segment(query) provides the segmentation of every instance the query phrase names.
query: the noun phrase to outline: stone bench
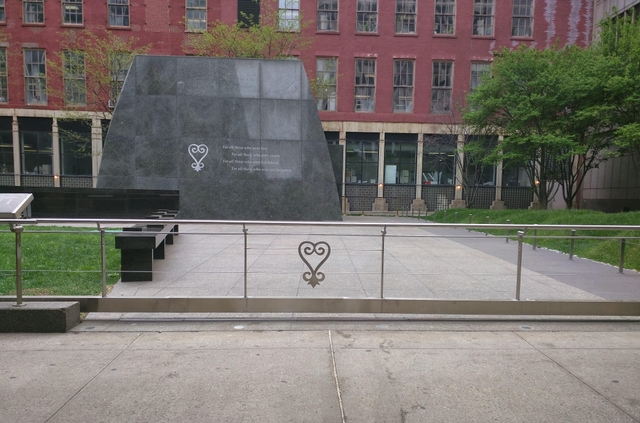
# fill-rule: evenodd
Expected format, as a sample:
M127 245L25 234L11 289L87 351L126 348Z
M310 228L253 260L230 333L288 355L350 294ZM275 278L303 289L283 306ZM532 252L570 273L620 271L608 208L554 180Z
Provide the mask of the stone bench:
M121 282L127 282L152 281L153 273L153 259L165 259L165 245L173 245L173 237L178 233L178 225L169 223L157 223L159 224L137 225L127 228L123 228L123 232L115 236L115 248L121 250Z

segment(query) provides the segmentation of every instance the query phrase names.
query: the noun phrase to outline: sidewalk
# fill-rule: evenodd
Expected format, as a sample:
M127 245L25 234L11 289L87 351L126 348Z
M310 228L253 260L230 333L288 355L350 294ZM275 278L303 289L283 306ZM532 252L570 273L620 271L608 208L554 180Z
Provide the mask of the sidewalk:
M407 422L640 422L640 322L446 321L319 321L297 322L287 319L272 321L119 322L112 331L96 332L90 320L68 334L0 334L0 422L84 423L89 422Z

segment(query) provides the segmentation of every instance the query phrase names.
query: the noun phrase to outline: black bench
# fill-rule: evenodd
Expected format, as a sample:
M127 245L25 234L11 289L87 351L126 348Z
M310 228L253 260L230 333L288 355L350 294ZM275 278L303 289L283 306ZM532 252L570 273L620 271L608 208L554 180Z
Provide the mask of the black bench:
M170 223L157 223L159 224L137 225L127 228L123 228L123 232L115 236L115 248L121 250L121 282L127 282L152 281L153 259L165 259L165 245L173 245L173 236L177 235L178 229L178 225Z

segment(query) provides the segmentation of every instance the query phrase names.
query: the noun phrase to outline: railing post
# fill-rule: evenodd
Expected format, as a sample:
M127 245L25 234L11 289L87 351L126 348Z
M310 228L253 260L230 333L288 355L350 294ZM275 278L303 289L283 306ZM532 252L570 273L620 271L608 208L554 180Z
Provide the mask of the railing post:
M469 222L467 223L471 224L472 222L472 215L470 212L469 217ZM468 229L468 232L471 232L471 229Z
M490 219L489 216L486 216L486 222L484 223L489 224ZM488 236L488 230L489 229L485 228L485 236Z
M247 298L247 279L248 259L248 229L246 228L246 224L243 224L244 244L244 298Z
M365 198L366 197L362 196L362 203L361 201L362 207L362 214L360 215L364 216L365 214L365 205L364 207L365 202Z
M577 230L571 230L570 248L569 255L569 259L571 260L573 259L574 251L574 243L575 239L574 239L576 231Z
M625 245L625 238L621 239L620 248L620 254L619 269L619 273L621 273L622 275L624 268L624 263Z
M387 226L385 225L382 231L381 246L381 270L380 281L381 285L380 290L380 298L383 299L384 297L384 269L385 247L385 236L387 232Z
M397 197L396 200L396 212L395 216L398 217L399 207L399 197Z
M520 300L521 277L522 263L522 251L523 239L524 231L518 231L518 247L517 266L517 270L516 293L516 300Z
M19 307L24 306L22 299L22 256L21 235L24 229L23 227L18 225L10 224L11 231L15 233L15 240L16 262L16 304L13 306Z
M101 276L102 296L103 298L107 296L107 290L106 267L106 253L105 232L105 228L101 227L100 223L96 223L100 232L101 250Z
M505 242L508 243L509 241L509 230L507 227L506 231ZM508 219L507 218L506 224L508 225L510 224L510 220Z
M533 234L532 246L533 250L536 250L537 246L537 229L534 229Z

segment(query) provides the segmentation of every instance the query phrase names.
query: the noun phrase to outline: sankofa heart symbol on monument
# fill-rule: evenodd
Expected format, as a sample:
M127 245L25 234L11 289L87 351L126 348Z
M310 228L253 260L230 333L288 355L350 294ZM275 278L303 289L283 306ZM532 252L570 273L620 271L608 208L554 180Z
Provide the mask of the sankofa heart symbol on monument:
M191 165L192 169L193 168L198 172L204 167L203 160L208 154L208 147L204 144L197 145L195 144L190 144L188 148L188 152L194 161Z

